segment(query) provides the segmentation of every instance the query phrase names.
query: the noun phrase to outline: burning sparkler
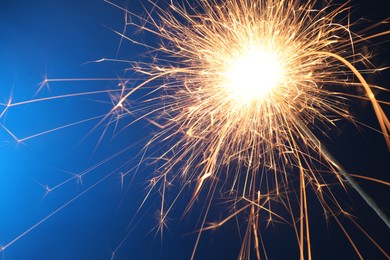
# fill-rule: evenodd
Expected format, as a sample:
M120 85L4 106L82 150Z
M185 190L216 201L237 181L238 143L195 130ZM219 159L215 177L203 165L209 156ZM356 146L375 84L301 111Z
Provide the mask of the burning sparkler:
M359 45L370 39L390 34L390 30L371 35L355 34L350 28L348 17L348 2L338 6L329 4L324 9L314 0L301 3L297 0L202 0L165 3L168 9L153 0L148 0L153 10L143 17L111 2L107 2L125 11L128 18L126 25L150 33L162 41L159 46L138 41L118 32L121 37L150 49L153 57L152 62L138 62L130 69L142 75L142 82L132 89L125 83L119 84L121 88L102 92L112 94L114 105L110 113L49 130L22 139L17 137L2 124L3 129L19 142L88 121L98 119L107 126L126 115L136 115L136 121L144 119L161 129L145 145L141 162L152 160L157 174L150 181L150 187L140 207L142 208L155 190L159 191L161 202L157 229L162 233L177 202L189 189L192 195L188 200L185 214L197 205L199 197L203 206L199 215L198 234L192 254L194 259L201 235L234 219L240 219L239 231L244 230L239 259L268 258L262 223L284 222L290 225L295 233L301 259L312 257L308 193L314 193L325 215L332 217L342 230L359 257L363 256L339 218L344 217L352 222L385 256L390 257L380 246L349 214L333 190L334 182L346 189L351 184L389 226L388 218L351 177L320 141L328 135L328 130L337 127L337 121L341 119L359 123L347 107L349 100L370 101L386 144L390 148L390 122L374 94L376 90L388 91L365 81L365 75L377 70L369 62L370 57L359 52ZM114 173L114 171L95 183L1 248L1 252L52 216ZM228 212L218 221L211 222L208 217L218 198L227 201ZM0 118L12 107L34 102L101 93L95 91L14 103L10 100L5 106ZM116 154L77 175L79 179L116 156ZM128 101L141 92L143 97L140 106ZM62 81L67 79L47 79L43 83ZM113 256L126 240L127 235L114 251ZM167 189L177 184L179 190ZM132 171L121 173L122 179ZM158 146L162 147L157 151L149 152ZM68 180L54 187L63 186ZM174 196L167 196L170 191Z
M165 226L165 220L172 208L165 200L166 186L177 181L183 183L178 198L186 186L193 188L193 194L187 210L191 208L200 194L206 191L208 198L204 208L193 257L202 232L220 226L231 219L245 212L249 214L246 232L239 258L250 258L252 250L248 245L252 245L257 258L266 255L259 223L262 219L290 222L297 235L301 258L311 258L311 245L307 195L308 186L314 190L325 214L333 216L344 231L337 215L341 213L348 216L328 185L330 179L335 179L344 186L345 180L359 192L389 227L390 223L387 217L349 175L321 143L318 136L326 135L324 127L335 126L335 121L342 118L356 122L346 106L347 98L369 99L375 112L386 143L390 149L389 121L372 90L375 86L369 85L356 65L367 63L368 57L357 52L355 45L378 35L362 36L354 33L343 22L348 8L347 4L316 9L315 0L304 4L291 0L286 1L266 0L262 1L235 0L231 1L198 1L196 5L185 2L178 4L171 2L168 12L150 0L160 20L153 19L150 13L146 19L124 10L133 17L140 19L141 23L130 22L129 24L156 35L163 41L160 47L149 46L156 54L154 62L136 64L135 70L146 75L146 80L121 98L114 110L121 106L135 92L151 84L160 84L153 90L163 93L161 98L152 97L144 102L150 110L143 116L162 129L149 143L172 141L166 151L158 157L164 162L157 171L162 173L152 180L151 189L160 189L162 196L160 215L160 230ZM228 199L234 198L234 212L218 223L207 224L206 219L216 192ZM351 95L346 88L363 89L364 95ZM282 204L287 212L273 211L274 203ZM350 240L358 256L363 256ZM298 185L299 191L295 192L294 185ZM298 201L297 205L293 202L296 196Z

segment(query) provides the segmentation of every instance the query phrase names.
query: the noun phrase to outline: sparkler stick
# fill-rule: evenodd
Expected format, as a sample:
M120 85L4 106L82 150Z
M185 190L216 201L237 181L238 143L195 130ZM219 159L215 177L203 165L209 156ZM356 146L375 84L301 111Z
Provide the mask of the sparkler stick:
M328 160L338 171L345 179L358 193L383 221L390 229L390 219L386 214L378 205L365 191L351 176L348 172L336 159L328 150L304 124L301 120L296 117L295 119L297 125L310 139L318 149L321 154L325 156Z

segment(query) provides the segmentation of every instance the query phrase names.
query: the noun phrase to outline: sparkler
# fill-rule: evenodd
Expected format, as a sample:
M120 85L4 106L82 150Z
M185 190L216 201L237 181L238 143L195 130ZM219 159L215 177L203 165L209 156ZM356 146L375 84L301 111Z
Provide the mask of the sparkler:
M333 216L344 231L359 257L363 257L338 219L338 212L348 216L329 186L329 179L336 179L343 187L346 182L353 186L390 228L390 222L387 216L359 186L321 143L318 136L326 135L327 126L336 126L337 119L346 119L357 123L346 106L347 99L370 100L386 143L390 149L390 123L372 89L377 88L367 82L357 66L368 63L368 57L356 51L356 46L366 40L390 33L388 31L374 35L363 36L354 33L344 24L348 10L347 4L317 9L315 0L304 4L292 0L284 1L267 0L263 1L234 0L230 1L198 1L196 5L185 2L178 4L171 2L169 12L149 0L159 15L158 21L150 13L146 19L126 10L129 15L142 21L138 24L132 21L128 24L156 35L163 41L160 47L147 46L157 53L153 63L138 63L133 69L147 76L146 80L121 98L114 110L125 102L135 92L154 82L162 82L160 86L152 90L164 93L161 98L152 97L144 102L150 110L141 117L155 118L150 121L161 128L148 145L158 141L175 140L159 158L164 161L158 171L163 172L152 180L150 189L159 189L162 195L159 230L164 228L166 219L172 208L165 200L166 187L177 181L183 184L175 202L187 185L193 189L193 194L186 211L191 208L200 194L205 191L208 196L192 258L195 254L202 232L218 227L244 212L248 213L247 228L239 258L251 258L251 243L257 258L266 255L259 224L260 219L287 221L284 213L273 210L273 204L278 203L283 205L297 235L301 258L311 258L311 246L307 189L312 186L325 213ZM218 223L206 224L206 219L216 193L224 194L223 198L233 198L234 212ZM351 95L345 88L365 90L363 95ZM295 178L299 179L299 193L294 193ZM298 206L294 205L294 196L298 197ZM375 71L367 67L366 74ZM181 170L172 173L179 164ZM133 40L120 33L122 37ZM374 242L387 257L386 253Z
M204 1L175 3L171 1L167 10L153 1L148 0L154 10L145 18L107 1L132 17L127 24L157 36L161 41L160 47L139 42L118 32L120 36L151 50L153 62L135 62L132 70L143 75L145 79L133 89L121 84L122 90L113 90L119 97L110 113L87 120L101 119L102 124L113 115L129 114L138 116L135 121L146 119L160 129L145 146L143 160L154 159L158 174L150 180L150 188L141 208L155 189L161 194L158 229L162 233L178 199L189 189L193 194L184 213L188 213L202 196L207 197L199 217L198 234L192 255L194 259L202 233L219 227L236 218L246 225L239 259L250 259L254 253L258 259L268 255L263 238L262 223L284 222L290 224L297 237L300 258L311 258L310 205L308 201L308 192L314 193L326 216L331 216L341 228L359 257L364 258L342 223L339 216L346 217L362 231L385 256L390 257L357 223L338 200L332 188L336 182L344 188L352 185L389 226L388 218L357 184L322 144L320 140L328 135L328 130L337 127L337 121L343 119L359 124L347 107L349 100L370 101L386 144L390 148L390 123L382 108L383 103L377 100L373 90L387 90L367 83L364 75L378 71L369 62L370 57L359 52L359 45L372 38L387 35L390 31L365 36L351 32L348 20L348 2L342 5L316 9L316 1L301 3L296 0L258 0ZM221 221L209 223L208 215L218 197L228 201L229 212ZM0 249L2 251L63 208L107 178L112 172ZM16 138L6 127L1 126L19 142L84 122L80 121L21 139ZM131 107L128 102L139 92L145 93L144 88L147 93L140 107ZM173 184L180 187L170 201L166 195ZM161 153L148 151L157 146L165 148ZM21 105L10 101L0 116L10 107ZM79 179L100 165L79 174ZM89 95L95 92L68 95ZM49 78L44 83L58 81ZM38 99L27 102L42 102ZM114 252L120 248L126 237ZM50 99L69 97L59 96Z

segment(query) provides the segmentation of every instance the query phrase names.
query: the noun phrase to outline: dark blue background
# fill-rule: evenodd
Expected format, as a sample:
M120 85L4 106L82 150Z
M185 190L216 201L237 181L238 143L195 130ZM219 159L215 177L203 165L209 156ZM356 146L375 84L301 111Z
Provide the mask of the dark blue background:
M0 245L5 245L78 195L82 195L2 252L1 259L109 259L114 251L131 229L131 233L117 253L117 259L189 259L196 235L186 235L196 223L196 211L181 220L179 210L169 220L169 229L161 240L153 228L157 223L158 197L154 195L132 222L135 213L146 192L147 182L154 167L142 168L131 184L128 176L122 188L120 172L136 166L138 150L143 146L134 143L148 137L154 129L141 121L114 138L112 127L108 131L100 144L96 145L103 131L101 127L89 133L99 120L95 120L17 143L4 128L0 128ZM125 41L117 53L120 37L110 29L122 31L124 22L124 12L100 0L68 1L60 0L12 1L0 0L0 103L6 103L11 96L13 103L37 98L89 91L117 89L118 80L50 83L35 95L40 82L46 78L111 78L132 76L122 70L129 66L123 63L84 63L105 58L115 58L129 60L139 60L145 49ZM64 125L107 113L112 106L110 96L106 94L59 99L13 107L0 119L0 123L15 134L19 139ZM361 133L350 124L346 123L341 134L326 142L330 149L349 171L389 181L389 156L381 136L365 128ZM328 259L333 256L342 259L354 259L355 255L341 231L331 219L327 227L318 206L312 208L313 246L315 259ZM197 259L235 259L241 246L234 223L215 231L205 232L199 247ZM268 229L264 237L272 259L298 259L297 245L291 227L276 224ZM389 231L352 190L354 214L360 218L363 227L389 251ZM355 18L367 17L377 21L388 16L390 9L385 0L368 2L355 1L351 4L360 4L351 15ZM364 187L389 214L389 188L365 181L360 181ZM45 186L52 188L121 150L128 148L130 143L134 145L113 159L87 174L81 179L74 178L49 193L45 192ZM369 242L356 232L352 231L351 236L356 238L359 247L369 259L380 259L378 252ZM380 55L374 59L377 65L389 65L389 43L374 48ZM357 112L361 120L375 126L374 116L367 105ZM389 87L390 75L384 71L375 82ZM143 13L139 1L130 1L127 6L132 12ZM121 121L122 126L131 121L129 116ZM389 95L381 93L381 99L389 100ZM178 207L185 207L186 202L183 198ZM93 185L104 178L102 182L88 190ZM143 38L145 34L141 33L135 37Z

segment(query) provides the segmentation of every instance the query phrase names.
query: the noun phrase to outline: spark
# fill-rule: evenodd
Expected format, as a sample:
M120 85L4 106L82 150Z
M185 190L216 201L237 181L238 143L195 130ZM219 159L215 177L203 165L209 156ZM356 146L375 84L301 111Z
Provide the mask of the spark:
M15 102L11 98L0 114L0 119L13 107L39 102L92 95L111 94L113 105L109 113L71 123L22 138L18 137L4 125L0 125L15 141L21 142L93 120L100 120L93 130L104 123L104 134L111 123L117 128L118 120L128 115L137 116L129 125L144 119L159 129L140 152L141 160L132 170L138 173L143 162L152 160L156 174L151 180L145 197L137 210L138 215L156 189L161 199L158 222L155 229L162 234L168 225L167 221L177 202L191 189L192 194L183 213L187 213L198 204L203 205L196 228L198 233L192 254L194 259L202 233L221 227L234 220L240 220L239 232L246 226L238 259L268 258L263 223L288 223L295 232L300 259L312 257L312 240L309 196L315 194L325 216L331 216L341 229L359 257L364 257L340 218L346 218L360 230L385 257L389 257L377 242L361 227L338 199L332 188L336 183L347 191L349 185L357 186L351 177L358 177L387 185L389 182L347 173L340 163L333 157L320 141L329 135L328 130L337 128L337 121L342 119L364 125L355 118L348 108L349 101L370 101L378 121L378 127L367 127L382 134L387 145L390 149L390 122L382 107L390 102L376 99L375 92L388 89L368 83L365 76L386 69L372 67L369 56L359 52L359 47L368 40L389 35L390 30L366 36L350 30L348 3L316 9L318 3L314 0L302 4L297 0L199 0L192 4L188 1L163 3L147 0L153 7L145 18L106 0L104 1L126 12L126 25L152 34L161 39L161 45L157 46L123 35L129 30L113 31L123 39L145 47L151 52L151 62L132 62L117 59L103 58L94 62L124 62L134 66L130 69L144 76L141 83L133 87L127 87L128 81L116 78L46 79L40 84L38 92L50 83L80 81L121 81L120 89L74 93ZM132 171L122 169L128 166L127 161L42 219L11 241L0 247L0 252L4 250L113 174L119 172L122 190L125 177ZM84 177L128 150L129 147L52 187L40 184L48 193L74 180L82 182ZM217 206L216 199L224 199L229 210L219 221L209 220L209 211ZM137 92L143 92L143 99L140 106L131 106L136 101L131 100ZM132 233L134 226L115 249L112 258ZM148 152L155 146L162 146L159 151ZM378 22L373 28L384 25Z
M267 259L267 251L263 242L260 222L263 218L272 221L276 215L284 222L289 222L295 231L301 259L306 258L311 259L311 240L309 215L308 190L312 188L325 214L333 217L361 259L362 255L338 216L352 217L338 201L330 186L330 180L337 182L344 187L351 185L364 197L358 186L339 163L326 149L319 140L332 128L337 128L336 122L339 118L358 123L348 109L348 100L369 100L376 115L380 130L390 150L390 123L381 106L387 103L378 101L373 91L377 87L368 83L363 75L378 71L369 62L369 56L359 53L358 44L373 38L387 35L388 31L372 35L361 35L352 31L348 20L349 2L338 6L329 4L324 9L316 9L317 4L315 0L302 4L298 1L255 0L207 1L200 0L195 3L170 1L168 10L153 1L149 0L153 10L144 18L108 1L112 5L125 11L133 19L127 19L127 25L152 34L161 39L161 45L157 46L132 39L122 33L116 32L121 38L146 47L153 52L152 62L136 63L133 70L144 75L146 79L119 100L118 105L131 98L134 93L146 87L157 86L150 93L160 93L160 97L144 100L145 107L151 109L139 118L146 118L161 129L148 143L145 150L152 144L158 145L170 143L158 158L161 163L156 170L162 177L154 179L152 188L161 190L161 223L157 229L165 227L164 221L173 205L167 207L166 188L168 184L177 183L182 186L172 204L182 195L183 187L188 187L194 192L185 212L189 211L203 191L208 197L201 214L199 232L192 255L193 259L202 233L220 226L239 215L248 214L247 227L239 258L249 259L253 250L258 259L263 253ZM232 201L234 212L219 223L207 224L208 214L218 192L227 201ZM283 205L284 210L273 211L276 204ZM353 94L357 89L364 91L365 95ZM374 242L380 251L384 252L378 244Z

